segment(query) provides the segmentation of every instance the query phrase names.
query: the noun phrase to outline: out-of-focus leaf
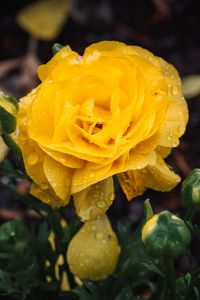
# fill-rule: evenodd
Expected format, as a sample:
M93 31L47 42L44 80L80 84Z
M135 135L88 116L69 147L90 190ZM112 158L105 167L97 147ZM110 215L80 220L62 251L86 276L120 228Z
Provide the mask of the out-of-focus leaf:
M121 291L121 293L114 299L117 300L134 300L135 298L133 295L131 290L129 290L131 289L127 287L125 288Z
M85 287L81 288L78 288L74 290L74 294L80 297L79 299L82 300L95 300L106 299L102 297L102 295L98 289L98 287L93 283L89 281L83 286Z
M1 270L0 271L0 291L2 291L4 295L8 294L6 295L12 294L16 296L18 295L18 291L14 286L9 276Z
M200 75L190 75L183 77L182 81L183 83L183 93L186 98L192 98L197 96L200 95Z
M67 19L70 11L70 5L69 0L44 0L34 2L20 11L17 16L17 21L20 26L26 31L33 36L38 39L46 40L50 40L54 39L58 35L62 28L62 27Z
M21 220L12 220L2 224L0 227L0 251L5 252L21 251L26 245L28 240L29 240L29 234L27 229L24 224Z

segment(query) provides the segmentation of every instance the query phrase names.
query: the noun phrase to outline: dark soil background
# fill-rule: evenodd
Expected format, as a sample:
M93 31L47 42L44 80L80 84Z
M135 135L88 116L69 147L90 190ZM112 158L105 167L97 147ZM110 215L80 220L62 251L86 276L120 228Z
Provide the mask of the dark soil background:
M200 73L200 0L194 0L119 0L71 0L72 8L68 19L60 34L54 41L31 41L29 34L17 25L15 17L17 12L26 5L36 1L22 0L7 0L1 1L0 18L0 89L7 93L19 98L25 94L38 83L35 73L36 67L39 63L48 61L52 55L52 45L56 42L64 45L68 44L81 54L87 45L102 40L119 40L128 44L139 45L150 50L157 55L161 56L176 67L181 76ZM168 160L170 164L178 174L185 178L193 168L200 167L200 96L188 100L190 118L186 133L181 140L180 146L174 150ZM116 221L125 216L129 215L133 222L137 224L143 215L142 204L143 200L149 196L156 211L168 209L182 215L184 213L180 197L180 185L174 191L167 193L158 193L151 191L147 191L144 196L129 203L125 199L121 190L117 188L117 199L109 212L115 226ZM23 215L31 220L34 219L34 213L26 211L24 205L20 203L19 199L13 201L12 197L5 188L1 187L0 192L0 221L3 222L13 217ZM200 245L198 241L194 246L194 253L199 257ZM26 189L26 182L21 182L17 184L19 189ZM178 272L184 271L184 262L179 262ZM198 224L200 218L200 214L198 211L195 220ZM29 60L24 59L31 53L33 54ZM9 154L11 160L15 163L14 158Z

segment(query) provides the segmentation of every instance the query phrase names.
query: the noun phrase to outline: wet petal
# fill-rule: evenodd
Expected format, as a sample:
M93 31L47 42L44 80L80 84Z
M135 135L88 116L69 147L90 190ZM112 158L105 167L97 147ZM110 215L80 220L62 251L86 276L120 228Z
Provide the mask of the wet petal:
M140 170L136 170L128 171L122 174L118 174L118 178L120 182L122 188L127 197L128 201L135 197L141 195L148 187L157 191L164 191L162 192L168 191L174 188L180 181L180 177L171 170L161 157L161 156L157 155L157 162L153 165L149 165L145 168Z
M62 204L60 205L66 205L69 201L70 194L71 190L71 176L72 174L71 169L68 168L63 166L59 163L47 155L44 160L44 172L49 183L57 196L62 200Z
M54 208L59 208L60 206L60 201L58 197L54 194L53 190L49 189L41 189L37 184L33 183L31 186L30 193L32 195L39 199L43 202L53 207Z
M172 171L169 167L160 156L157 156L157 161L155 165L148 166L145 170L141 170L141 175L144 186L151 188L157 191L163 191L161 192L169 191L175 187L180 181L180 177Z
M142 179L140 175L140 171L136 170L137 171L129 171L122 173L118 174L117 177L124 192L128 200L130 200L133 198L143 194L146 188L144 187Z
M74 203L76 210L76 211L80 218L84 221L92 220L105 213L107 210L111 205L114 199L114 185L112 177L108 178L88 187L80 192L74 194Z

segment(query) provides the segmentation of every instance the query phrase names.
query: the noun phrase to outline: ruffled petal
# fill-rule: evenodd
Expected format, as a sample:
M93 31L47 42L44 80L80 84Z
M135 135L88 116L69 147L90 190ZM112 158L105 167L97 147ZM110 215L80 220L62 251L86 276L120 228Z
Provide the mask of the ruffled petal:
M129 171L122 173L118 174L117 177L124 192L128 200L130 200L133 198L143 194L146 188L144 187L142 179L140 175L140 171L138 170L134 171Z
M169 191L175 187L180 181L180 177L171 170L170 169L161 157L161 156L157 155L157 160L155 165L149 165L145 168L140 170L136 170L128 171L124 173L117 175L123 190L126 195L128 200L130 200L134 197L141 195L147 189L145 188L150 188L155 190L164 192Z
M157 155L157 161L155 165L148 166L145 170L141 170L142 176L142 180L145 187L164 192L169 191L175 187L180 181L180 177L172 171L169 167L159 155Z
M107 210L111 205L114 199L114 185L112 177L108 178L88 187L80 192L74 194L74 203L76 210L76 211L80 218L84 221L94 220L95 219L106 212Z

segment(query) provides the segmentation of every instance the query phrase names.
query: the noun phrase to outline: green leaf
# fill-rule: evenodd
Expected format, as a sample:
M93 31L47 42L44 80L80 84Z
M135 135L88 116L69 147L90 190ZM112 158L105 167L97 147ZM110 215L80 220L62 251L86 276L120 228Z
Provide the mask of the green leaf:
M125 287L127 288L124 288L121 292L115 299L116 300L134 300L135 298L132 293L131 289L129 287Z
M15 131L16 127L16 120L15 116L8 112L7 110L0 106L0 119L1 125L4 131L9 134Z
M73 292L75 292L73 293L81 298L78 299L83 300L97 300L106 299L104 298L103 298L97 287L94 283L88 281L88 282L85 283L83 287L75 289Z
M70 241L73 237L79 230L81 228L81 224L80 219L76 216L74 216L74 218L70 223L68 226L63 229L63 237L62 241L63 243L68 245Z
M0 269L0 292L4 294L5 295L10 295L12 294L16 296L19 296L19 292L17 288L15 288L15 287L9 276L4 272Z
M0 252L16 252L20 251L25 248L26 245L29 240L29 233L22 220L19 220L15 219L17 220L13 220L3 223L0 227Z

